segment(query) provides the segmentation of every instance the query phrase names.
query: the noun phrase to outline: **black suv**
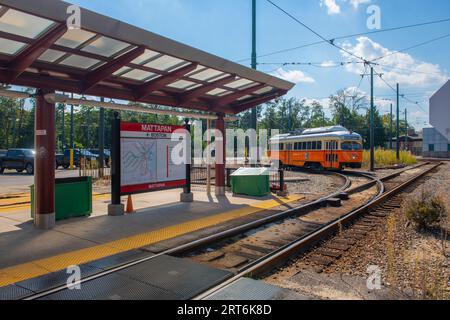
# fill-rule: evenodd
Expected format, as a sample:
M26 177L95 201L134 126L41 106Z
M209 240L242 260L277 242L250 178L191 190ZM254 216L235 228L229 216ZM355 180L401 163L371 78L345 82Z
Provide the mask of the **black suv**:
M34 174L34 167L35 151L30 149L12 149L7 151L6 155L0 158L0 173L3 174L4 170L7 169L11 170L15 170L20 173L24 171L31 175Z

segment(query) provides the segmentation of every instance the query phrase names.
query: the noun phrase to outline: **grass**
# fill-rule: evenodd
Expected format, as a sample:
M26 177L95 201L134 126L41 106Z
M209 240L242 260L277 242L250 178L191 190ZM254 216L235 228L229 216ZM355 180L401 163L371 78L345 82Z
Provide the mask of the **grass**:
M396 151L392 150L377 149L375 152L375 157L376 167L383 167L396 165L400 164L407 165L413 165L417 163L417 158L408 151L401 151L400 155L400 159L398 162L396 156ZM364 151L363 160L363 166L366 168L370 167L370 151Z

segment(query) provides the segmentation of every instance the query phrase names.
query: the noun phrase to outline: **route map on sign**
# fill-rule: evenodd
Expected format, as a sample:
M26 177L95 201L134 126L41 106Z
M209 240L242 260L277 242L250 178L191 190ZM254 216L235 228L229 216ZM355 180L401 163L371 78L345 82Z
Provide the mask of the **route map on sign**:
M140 183L157 182L157 163L156 159L157 147L156 149L157 141L138 139L126 139L122 145L122 185L127 185Z
M154 125L134 123L122 123L121 128L121 194L127 194L172 188L183 187L186 183L186 168L185 164L177 165L172 161L172 150L180 143L176 141L172 141L172 134L177 130L183 128L176 126Z

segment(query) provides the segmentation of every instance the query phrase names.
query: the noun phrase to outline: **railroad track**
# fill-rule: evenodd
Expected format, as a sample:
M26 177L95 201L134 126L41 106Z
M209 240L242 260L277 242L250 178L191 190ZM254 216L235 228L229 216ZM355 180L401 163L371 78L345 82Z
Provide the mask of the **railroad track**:
M120 265L115 266L110 269L82 279L80 284L101 278L140 264L164 255L168 255L193 259L193 252L203 252L203 248L210 248L211 246L230 245L238 239L242 240L259 232L263 232L275 228L280 228L287 221L292 222L294 218L301 223L291 226L292 228L299 227L302 231L293 232L290 237L285 237L282 241L274 237L271 241L271 246L264 248L250 243L246 244L246 257L242 253L239 261L230 261L228 269L232 269L235 276L211 290L214 292L244 276L256 275L266 267L266 271L274 266L273 262L281 263L294 254L298 254L302 245L305 249L310 239L323 240L325 230L332 230L334 224L339 221L318 224L306 221L301 221L297 218L326 207L334 208L341 202L345 202L349 196L358 194L365 190L372 190L365 200L367 204L358 206L357 211L375 202L382 197L384 190L383 181L388 181L397 177L408 170L409 169L378 179L370 174L361 172L357 172L345 174L339 173L326 173L336 175L345 182L339 190L325 197L273 215L194 241L182 245L163 252ZM31 300L40 299L68 288L62 285L30 296L24 299ZM365 178L367 182L352 188L352 177ZM210 261L204 260L203 264L220 259L218 252L215 259L211 253ZM212 293L208 291L197 298L206 297ZM346 215L342 215L336 220L346 220ZM280 230L279 235L285 232Z
M318 244L339 233L340 237L316 249L313 254L308 257L309 263L315 266L316 271L320 272L340 258L344 252L348 250L370 232L394 209L399 208L399 193L441 165L442 164L432 165L426 163L412 169L427 167L419 173L412 175L407 174L403 181L398 181L397 185L389 190L385 190L383 181L387 182L410 170L403 170L399 173L387 176L377 181L379 193L366 204L347 213L339 218L329 222L306 234L300 236L295 240L267 254L244 267L231 278L226 281L194 298L196 300L206 299L244 277L257 277L265 274L284 264L293 257L306 252ZM360 186L354 189L352 193L357 193L372 183L369 183L365 186Z

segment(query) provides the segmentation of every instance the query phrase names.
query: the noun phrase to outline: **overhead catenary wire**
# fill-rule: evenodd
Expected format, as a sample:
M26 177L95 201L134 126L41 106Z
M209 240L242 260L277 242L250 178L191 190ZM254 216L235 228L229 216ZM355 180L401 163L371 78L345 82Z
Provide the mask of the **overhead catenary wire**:
M404 49L398 50L377 58L370 61L373 62L378 61L397 54L406 52L407 51L426 45L437 41L440 40L450 37L450 33L424 42L422 42L417 44L406 48Z
M301 45L294 47L283 49L256 56L259 58L267 57L297 50L321 44L328 43L332 40L339 40L357 37L360 36L376 34L414 28L436 24L444 23L446 22L450 22L450 18L442 19L425 22L395 27L378 30L357 33L339 36L334 37L326 40L317 41L306 44ZM236 62L244 62L250 60L249 58L245 58Z
M420 108L421 110L427 114L429 114L421 104L417 101L413 101L407 97L406 96L405 94L400 94L400 97L410 103L414 104ZM397 93L397 90L383 78L381 74L380 74L375 71L375 74L392 90L396 93Z
M357 56L357 55L341 46L340 46L335 43L335 39L327 39L319 33L307 25L290 13L278 5L276 4L271 0L265 0L269 3L285 14L292 19L317 36L318 37L324 42L326 42L332 46L364 62L367 60L362 57Z

